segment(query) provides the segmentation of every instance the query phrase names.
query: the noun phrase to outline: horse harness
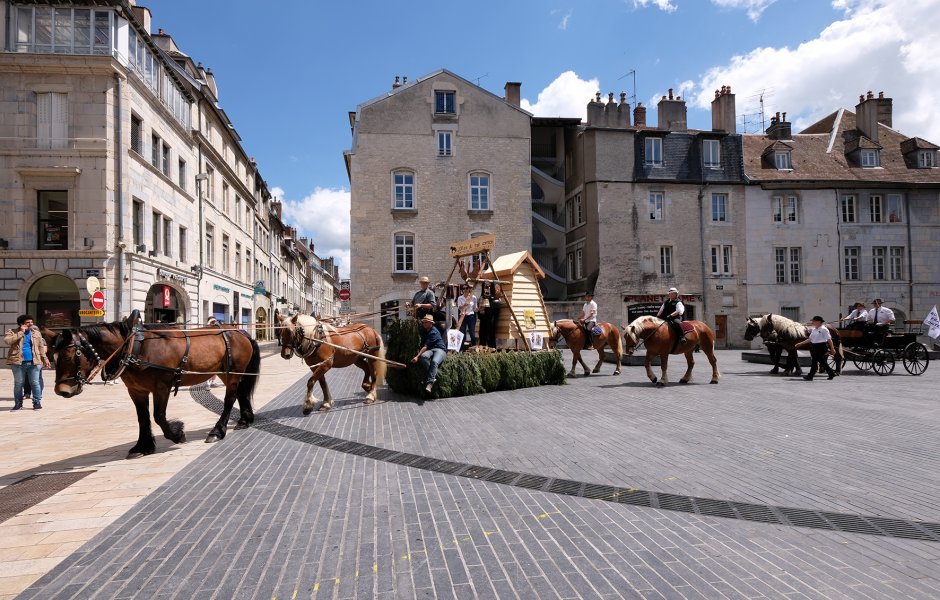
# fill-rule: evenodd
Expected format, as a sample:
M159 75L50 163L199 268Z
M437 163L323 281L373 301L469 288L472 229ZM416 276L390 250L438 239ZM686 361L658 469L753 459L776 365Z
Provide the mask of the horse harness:
M294 349L300 358L305 359L317 352L324 341L324 338L333 334L335 330L329 331L324 327L322 321L318 321L312 337L307 337L305 331L305 327L298 327L294 334ZM359 326L356 328L346 328L350 330L342 333L355 333L361 338L364 353L371 353L380 348L380 346L370 346L362 332L364 326ZM303 349L305 344L309 346L307 349Z

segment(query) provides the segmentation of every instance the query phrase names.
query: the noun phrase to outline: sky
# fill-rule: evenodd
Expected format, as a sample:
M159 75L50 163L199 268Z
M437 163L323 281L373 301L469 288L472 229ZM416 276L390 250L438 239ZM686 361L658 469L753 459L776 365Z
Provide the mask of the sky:
M348 112L389 91L396 75L414 80L444 67L502 98L506 81L522 82L522 107L538 116L581 117L595 93L625 92L632 107L639 101L649 108L647 122L655 125L656 103L670 89L687 100L689 128L711 129L710 103L719 87L729 84L736 95L739 133L760 133L774 113L785 111L796 132L839 108L853 110L861 94L882 92L893 100L894 129L940 144L940 64L934 53L940 46L940 0L521 0L477 0L470 2L359 0L353 4L320 0L284 0L271 4L241 0L137 0L152 11L152 31L163 28L186 54L214 71L219 89L219 100L275 197L284 203L285 219L315 243L318 256L337 258L342 278L349 274L349 183L342 154L352 146Z

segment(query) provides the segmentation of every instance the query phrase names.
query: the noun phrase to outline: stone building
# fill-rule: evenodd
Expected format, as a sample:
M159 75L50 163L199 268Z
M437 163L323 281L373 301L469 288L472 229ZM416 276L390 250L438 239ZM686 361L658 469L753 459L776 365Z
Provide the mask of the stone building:
M415 80L397 79L390 92L360 105L350 116L353 137L351 149L344 154L351 185L351 305L354 312L403 309L418 287L418 276L429 276L434 284L444 280L455 264L449 253L449 244L483 234L496 234L495 255L532 248L530 144L531 140L530 115L519 107L519 83L507 83L505 99L498 97L445 69Z
M733 96L728 89L714 100L712 131L688 130L685 101L670 92L658 102L658 126L647 125L645 107L637 105L630 123L630 108L622 93L619 104L611 93L604 104L599 94L588 106L588 119L569 148L571 169L567 182L568 296L573 300L593 289L603 320L621 324L657 310L670 287L677 287L686 308L686 317L702 320L717 330L719 346L741 345L743 333L734 331L730 324L746 316L745 272L746 258L743 173L741 167L741 137L734 132Z
M0 181L5 182L0 210L9 217L0 221L0 319L11 324L18 313L31 312L44 325L63 326L117 319L139 308L147 321L202 323L211 314L230 322L265 324L285 294L272 293L283 272L278 213L254 161L246 153L234 127L219 104L217 83L209 70L189 59L165 32L150 33L151 11L128 0L99 0L92 5L66 2L53 3L0 0ZM103 315L89 314L92 282L104 296Z
M744 135L748 239L747 290L749 311L754 314L778 313L803 322L817 313L833 321L846 314L854 302L870 303L878 296L895 312L899 322L905 319L921 320L940 297L940 255L937 250L940 239L940 177L936 144L892 129L892 99L870 93L860 97L854 112L841 108L794 135L785 113L775 115L764 135Z

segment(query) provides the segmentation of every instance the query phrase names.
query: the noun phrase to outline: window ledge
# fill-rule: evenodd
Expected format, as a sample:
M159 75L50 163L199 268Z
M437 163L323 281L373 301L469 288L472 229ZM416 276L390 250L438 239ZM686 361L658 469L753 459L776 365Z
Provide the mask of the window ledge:
M470 216L493 216L493 209L468 209L467 213L469 217Z
M391 273L392 277L400 277L412 279L418 277L418 273L415 271L393 271Z
M417 215L418 212L416 208L392 208L390 212L394 216L412 216Z

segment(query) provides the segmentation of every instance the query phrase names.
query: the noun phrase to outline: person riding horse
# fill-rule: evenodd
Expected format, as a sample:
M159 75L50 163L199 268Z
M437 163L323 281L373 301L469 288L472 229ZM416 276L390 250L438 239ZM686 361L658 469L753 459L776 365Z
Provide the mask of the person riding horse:
M658 311L657 316L665 320L676 333L680 345L685 342L685 335L682 330L680 323L683 319L684 311L684 305L678 297L678 289L672 286L668 291L667 298Z
M585 300L581 312L579 320L585 332L586 338L584 347L589 348L593 346L593 329L596 325L597 321L597 305L593 300L593 292L587 291L584 296Z

